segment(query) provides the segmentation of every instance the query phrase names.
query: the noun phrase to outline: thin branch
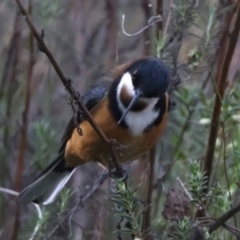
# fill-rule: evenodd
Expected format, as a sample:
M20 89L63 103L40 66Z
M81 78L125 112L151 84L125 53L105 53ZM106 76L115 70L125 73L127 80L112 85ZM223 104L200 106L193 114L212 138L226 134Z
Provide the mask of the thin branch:
M152 35L150 30L148 27L144 32L143 36L144 38L144 56L147 56L151 55L152 46L151 35ZM142 0L142 7L145 17L149 24L149 21L154 13L153 12L152 5L150 1L151 0ZM155 21L155 18L152 19Z
M11 38L11 39L7 48L6 61L4 64L2 63L3 66L4 65L2 72L2 76L0 82L0 99L2 99L4 93L6 82L7 84L8 76L10 75L11 69L11 63L14 56L14 51L15 47L14 47L16 40L16 32L15 30ZM18 17L18 13L16 17L17 19ZM15 27L14 27L15 29L17 28ZM15 24L16 26L16 23Z
M152 205L151 207L152 201L153 184L154 176L154 167L156 152L156 146L154 146L154 148L149 151L149 165L150 165L148 177L148 185L147 198L146 202L148 206L148 207L145 214L144 215L144 231L148 231L146 233L146 240L150 239L148 234L147 236L147 234L149 231L151 224L151 215Z
M116 0L106 0L105 2L105 6L107 18L106 35L106 39L109 53L108 66L110 68L112 68L114 65L114 59L116 59L117 52L116 48L117 44L117 35L116 31L117 27L117 13L118 1Z
M5 186L5 182L10 179L11 179L10 175L9 160L11 160L10 148L11 144L10 137L11 139L11 129L10 131L11 124L10 124L13 95L15 94L15 89L17 89L15 81L17 66L13 63L17 63L19 44L20 39L19 22L19 13L16 13L13 29L13 33L8 45L7 48L6 62L3 64L3 55L2 58L2 63L3 67L2 70L2 74L0 82L0 101L4 96L6 103L4 116L1 118L0 125L4 126L2 132L2 143L4 150L1 154L0 174L1 176L0 181L0 185ZM0 213L0 224L6 224L6 221L4 221L4 215L9 213L3 208L1 208Z
M167 32L170 22L172 12L173 4L173 0L171 0L170 5L170 9L168 13L168 17L167 17L165 26L163 34L163 36L165 36Z
M240 237L240 229L230 226L226 224L223 224L222 227L234 235ZM212 222L210 223L215 222L216 220L216 218L210 217L200 217L195 219L198 220L202 223L207 222L205 223L210 222ZM205 226L209 227L209 224L208 224ZM213 224L210 224L210 226L211 225Z
M16 168L14 176L13 185L13 189L17 191L21 191L23 182L22 183L22 178L24 170L25 164L24 160L27 147L27 142L28 122L28 118L30 106L31 90L31 82L33 70L35 64L34 57L33 52L34 54L34 39L32 34L30 31L29 36L29 46L30 44L29 60L27 78L25 89L25 93L24 95L26 96L24 109L22 115L22 122L20 130L20 136L19 151L16 164ZM17 239L18 234L20 227L20 206L16 204L16 208L13 215L15 215L14 218L14 226L12 230L14 238L15 239ZM31 0L29 0L29 4L28 11L31 16L32 6Z
M152 26L156 23L160 21L162 21L162 17L160 15L156 16L152 16L148 21L148 24L140 30L138 32L131 34L127 33L125 30L124 23L125 25L125 15L122 15L122 23L121 28L122 26L122 31L125 35L130 37L135 36L141 33L147 29Z
M32 203L31 203L32 205L36 210L38 216L38 220L33 232L30 238L28 239L31 240L35 239L35 236L39 229L41 220L42 218L42 212L38 204ZM10 194L8 195L18 196L19 194L18 192L5 188L0 187L0 192Z
M79 95L75 90L71 84L71 80L67 79L64 75L61 69L56 61L54 57L46 45L43 39L37 31L28 14L27 13L20 0L15 0L22 14L25 18L25 20L27 23L38 43L40 47L41 51L45 53L53 66L57 74L65 87L75 102L78 107L82 110L86 118L89 122L98 135L105 144L107 148L110 153L112 162L113 162L114 166L121 177L123 174L123 172L121 167L118 161L117 156L115 152L112 147L111 143L104 134L99 128L96 124L87 108L86 107L81 101L79 97Z
M177 179L177 180L180 184L183 189L185 194L186 194L189 199L189 201L192 201L193 199L191 195L187 189L186 188L184 184L178 176Z
M162 15L163 9L163 0L157 0L156 13L157 16ZM163 25L162 27L163 23L164 22L160 21L158 23L157 21L156 28L156 32L155 36L158 36L159 31L162 31Z
M225 213L215 221L216 222L209 227L209 232L210 234L215 231L220 227L223 226L226 221L227 221L237 213L240 211L240 203L238 204L234 207L229 210L229 211Z
M13 164L11 157L9 158L11 155L10 151L11 143L10 139L11 137L11 129L10 120L12 115L13 97L15 95L17 87L17 76L19 64L20 57L21 41L22 40L21 35L21 29L22 27L19 20L21 15L19 11L17 13L14 25L14 32L12 38L12 46L11 46L14 50L11 62L12 67L10 71L10 77L8 80L8 86L6 100L5 124L5 126L3 133L3 142L5 149L2 164L1 178L3 179L2 183L6 182L6 177L9 173L9 162ZM18 231L20 223L16 217L20 211L17 206L10 207L11 203L9 202L4 202L9 209L5 208L4 210L3 221L4 221L3 232L1 236L4 240L6 238L10 238L13 240L17 239ZM4 216L8 216L11 215L11 219L4 217ZM13 190L18 190L17 188Z

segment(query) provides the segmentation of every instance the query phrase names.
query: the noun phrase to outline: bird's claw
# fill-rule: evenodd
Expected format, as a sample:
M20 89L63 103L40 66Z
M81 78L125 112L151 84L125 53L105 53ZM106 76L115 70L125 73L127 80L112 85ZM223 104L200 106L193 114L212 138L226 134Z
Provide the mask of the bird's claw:
M127 169L123 167L119 170L118 170L114 168L109 168L109 176L114 179L117 179L121 181L125 181L129 178L128 177Z

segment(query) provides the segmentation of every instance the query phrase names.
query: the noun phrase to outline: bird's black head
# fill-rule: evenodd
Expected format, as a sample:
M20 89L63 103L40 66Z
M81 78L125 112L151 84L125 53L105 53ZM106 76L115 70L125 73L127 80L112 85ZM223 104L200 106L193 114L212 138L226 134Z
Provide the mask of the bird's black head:
M154 98L158 98L164 95L169 85L169 80L170 76L168 68L163 62L156 58L143 58L132 63L125 71L119 84L123 84L130 91L132 95L132 99L126 110L122 116L119 122L121 122L125 115L129 112L136 102L142 98L147 98L149 99Z
M130 73L132 78L132 83L134 87L135 91L139 91L142 92L142 97L150 98L154 98L159 97L165 93L169 85L169 73L168 68L163 62L156 58L147 58L145 59L141 59L133 63L133 64L125 71Z

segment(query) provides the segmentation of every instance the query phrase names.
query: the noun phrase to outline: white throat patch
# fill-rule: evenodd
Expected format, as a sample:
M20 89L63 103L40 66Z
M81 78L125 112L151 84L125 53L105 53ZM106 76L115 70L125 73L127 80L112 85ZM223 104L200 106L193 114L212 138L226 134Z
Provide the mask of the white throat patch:
M136 135L141 135L146 128L148 126L156 120L159 115L160 111L161 110L157 111L153 109L158 100L158 98L141 98L147 105L148 106L141 111L135 112L130 110L127 114L124 119L129 128L133 135L138 136ZM125 107L121 101L120 97L121 91L123 86L125 86L129 95L133 97L135 93L133 84L132 83L132 79L131 74L127 72L122 77L118 86L117 91L117 100L122 114L124 113L126 109Z

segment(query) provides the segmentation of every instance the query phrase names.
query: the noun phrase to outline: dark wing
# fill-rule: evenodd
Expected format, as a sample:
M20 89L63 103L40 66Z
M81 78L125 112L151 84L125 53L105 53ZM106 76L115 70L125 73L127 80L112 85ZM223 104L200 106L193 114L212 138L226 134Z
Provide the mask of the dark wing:
M113 80L114 79L109 76L103 76L99 81L92 85L88 91L86 93L83 98L83 104L87 107L88 111L91 111L102 99L105 96L109 89ZM62 144L59 150L60 154L65 148L67 141L69 140L76 125L74 121L74 118L72 117L69 122L66 128L61 140ZM78 117L78 124L80 124L85 118Z

